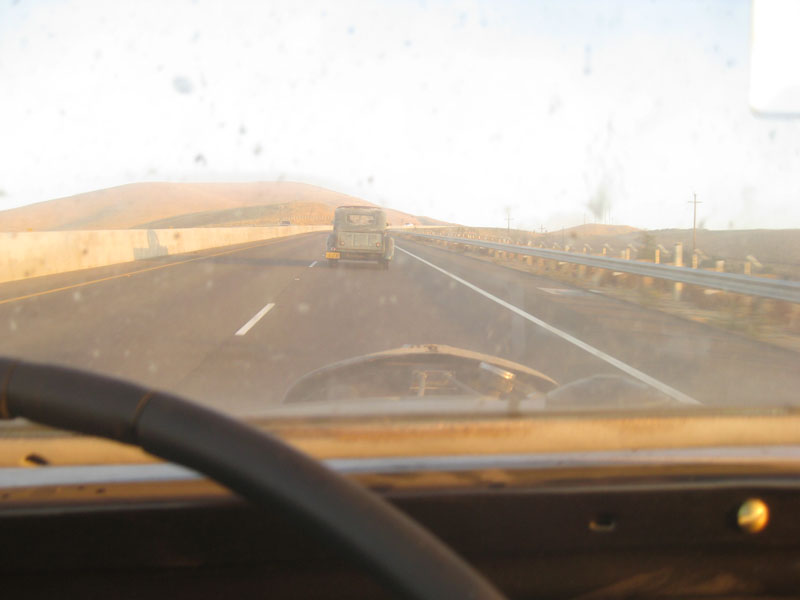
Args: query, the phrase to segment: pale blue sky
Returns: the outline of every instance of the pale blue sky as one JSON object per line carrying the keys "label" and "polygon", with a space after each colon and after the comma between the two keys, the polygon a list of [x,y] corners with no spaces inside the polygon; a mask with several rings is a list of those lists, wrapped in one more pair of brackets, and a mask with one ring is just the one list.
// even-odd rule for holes
{"label": "pale blue sky", "polygon": [[78,0],[32,2],[0,2],[0,188],[0,209],[133,181],[295,180],[316,183],[399,209],[470,224],[501,225],[508,205],[518,227],[551,229],[594,220],[592,206],[601,220],[653,228],[691,225],[691,192],[702,200],[700,220],[710,227],[800,227],[800,127],[796,121],[755,117],[748,108],[749,1],[550,1],[546,2],[404,1],[275,2],[175,1],[109,2]]}

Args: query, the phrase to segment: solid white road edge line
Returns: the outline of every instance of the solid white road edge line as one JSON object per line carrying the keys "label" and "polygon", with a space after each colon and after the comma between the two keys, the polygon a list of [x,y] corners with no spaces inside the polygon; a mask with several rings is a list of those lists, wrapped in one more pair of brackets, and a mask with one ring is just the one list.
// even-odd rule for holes
{"label": "solid white road edge line", "polygon": [[309,268],[312,268],[317,264],[318,260],[317,262],[316,260],[312,262],[309,266]]}
{"label": "solid white road edge line", "polygon": [[509,303],[428,261],[400,247],[395,247],[401,251],[469,288],[555,335],[573,344],[596,357],[608,363],[629,375],[647,384],[678,401],[687,404],[701,404],[699,401],[681,392],[588,344]]}
{"label": "solid white road edge line", "polygon": [[244,325],[234,334],[238,336],[243,336],[265,315],[276,305],[273,303],[269,303],[265,306],[258,312]]}

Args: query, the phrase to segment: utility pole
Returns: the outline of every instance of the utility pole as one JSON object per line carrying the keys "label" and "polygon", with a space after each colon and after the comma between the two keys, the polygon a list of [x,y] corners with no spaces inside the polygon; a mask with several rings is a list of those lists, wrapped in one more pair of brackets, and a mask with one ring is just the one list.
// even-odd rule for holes
{"label": "utility pole", "polygon": [[693,239],[692,254],[694,255],[696,251],[696,224],[697,208],[697,204],[702,203],[702,201],[698,201],[696,195],[695,191],[693,200],[688,202],[694,204],[693,229]]}
{"label": "utility pole", "polygon": [[510,233],[511,212],[511,207],[507,207],[506,210],[507,216],[506,214],[507,220],[507,232]]}

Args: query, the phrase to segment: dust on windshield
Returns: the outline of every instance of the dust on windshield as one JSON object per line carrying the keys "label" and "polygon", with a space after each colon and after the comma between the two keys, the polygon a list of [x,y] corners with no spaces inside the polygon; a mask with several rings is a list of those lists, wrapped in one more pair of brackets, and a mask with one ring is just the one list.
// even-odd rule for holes
{"label": "dust on windshield", "polygon": [[[800,112],[789,51],[776,43],[791,15],[774,14],[775,3],[744,0],[677,3],[671,1],[399,2],[258,2],[106,3],[66,0],[59,2],[5,2],[0,12],[0,356],[84,369],[169,391],[241,417],[300,410],[332,415],[347,405],[367,412],[511,414],[573,411],[795,406],[800,382]],[[350,231],[333,230],[336,209],[349,206]]]}

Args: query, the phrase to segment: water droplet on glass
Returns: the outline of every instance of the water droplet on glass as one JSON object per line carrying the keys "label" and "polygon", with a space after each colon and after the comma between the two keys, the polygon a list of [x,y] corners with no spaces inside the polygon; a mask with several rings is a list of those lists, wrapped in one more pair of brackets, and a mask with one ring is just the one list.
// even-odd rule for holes
{"label": "water droplet on glass", "polygon": [[190,94],[193,90],[193,85],[189,79],[181,76],[178,76],[173,79],[173,86],[175,90],[179,93],[184,94]]}

